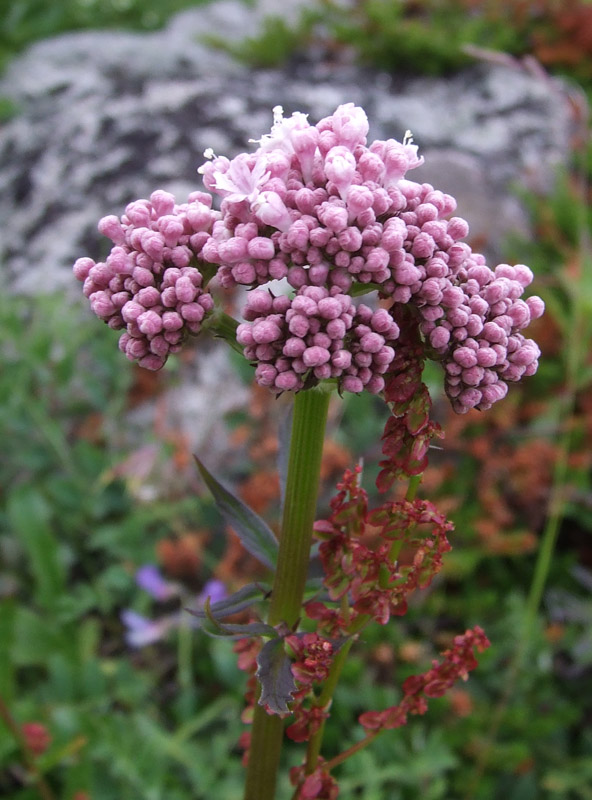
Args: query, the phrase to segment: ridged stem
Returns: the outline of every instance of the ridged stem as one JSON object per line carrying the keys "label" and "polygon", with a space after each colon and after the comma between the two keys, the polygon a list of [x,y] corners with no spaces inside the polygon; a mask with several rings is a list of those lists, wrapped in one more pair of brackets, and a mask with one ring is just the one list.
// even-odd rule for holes
{"label": "ridged stem", "polygon": [[[284,623],[291,628],[295,626],[300,616],[308,570],[319,485],[321,461],[330,393],[321,389],[299,392],[295,397],[288,469],[277,566],[274,578],[268,622],[273,625]],[[268,715],[260,705],[255,706],[244,800],[274,800],[283,736],[283,721],[277,716]]]}

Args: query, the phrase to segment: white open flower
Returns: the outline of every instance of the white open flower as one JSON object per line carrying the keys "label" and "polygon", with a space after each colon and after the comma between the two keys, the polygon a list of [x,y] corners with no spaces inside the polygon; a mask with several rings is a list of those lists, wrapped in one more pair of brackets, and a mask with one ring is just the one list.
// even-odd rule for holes
{"label": "white open flower", "polygon": [[264,152],[276,149],[280,149],[292,155],[295,151],[293,140],[293,135],[296,131],[300,131],[311,127],[308,121],[308,115],[301,112],[294,112],[290,118],[284,118],[283,113],[283,108],[279,105],[274,107],[273,111],[274,119],[270,134],[266,134],[259,140],[251,140],[260,144],[260,150]]}
{"label": "white open flower", "polygon": [[241,154],[229,162],[226,170],[214,170],[210,173],[211,189],[231,202],[240,202],[247,199],[251,204],[257,199],[263,185],[270,179],[270,172],[266,170],[266,158],[260,157],[252,164],[252,157],[246,154]]}

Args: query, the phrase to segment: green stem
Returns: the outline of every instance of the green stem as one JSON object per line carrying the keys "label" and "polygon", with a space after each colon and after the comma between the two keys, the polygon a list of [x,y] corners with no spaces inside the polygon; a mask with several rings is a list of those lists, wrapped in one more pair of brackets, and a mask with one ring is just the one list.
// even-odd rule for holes
{"label": "green stem", "polygon": [[[569,430],[570,420],[568,415],[567,420],[568,429],[562,438],[560,449],[555,466],[549,508],[549,516],[542,535],[541,544],[537,556],[534,573],[527,600],[524,623],[524,634],[523,641],[528,641],[534,625],[550,570],[556,543],[564,511],[565,486],[568,474],[571,431]],[[569,408],[566,414],[571,415],[573,409]]]}
{"label": "green stem", "polygon": [[[578,198],[579,274],[575,282],[572,276],[568,276],[564,285],[571,304],[571,319],[564,330],[565,362],[565,387],[558,410],[558,421],[564,425],[560,442],[560,447],[554,469],[548,519],[544,530],[526,606],[523,640],[528,639],[534,625],[550,570],[554,551],[565,509],[565,488],[569,473],[569,459],[572,442],[572,432],[577,393],[580,386],[580,377],[588,356],[590,336],[592,329],[590,322],[590,277],[592,264],[590,257],[590,231],[587,222],[588,195],[589,187],[585,168],[577,172]],[[576,96],[585,109],[582,121],[583,141],[587,141],[588,129],[587,105],[585,99]]]}
{"label": "green stem", "polygon": [[558,456],[555,464],[549,506],[549,515],[541,538],[541,542],[536,561],[533,578],[530,586],[516,648],[506,674],[504,689],[491,715],[486,741],[478,756],[472,774],[467,777],[464,800],[471,800],[476,796],[477,790],[490,759],[491,753],[529,653],[533,633],[536,629],[537,615],[551,567],[554,551],[564,512],[564,502],[565,486],[568,475],[569,459],[571,439],[571,419],[575,397],[575,389],[573,386],[563,399],[560,417],[567,422],[561,437]]}
{"label": "green stem", "polygon": [[[573,317],[573,339],[569,341],[566,354],[566,376],[565,387],[558,410],[558,424],[563,426],[558,453],[554,468],[548,519],[543,533],[527,602],[524,624],[524,639],[528,639],[534,625],[550,570],[555,547],[565,508],[565,487],[568,477],[574,412],[580,372],[585,364],[588,352],[587,347],[590,333],[588,313],[584,298],[585,291],[572,291]],[[581,271],[589,272],[591,264],[584,254],[587,250],[583,249]],[[584,282],[582,277],[579,282],[583,286]]]}
{"label": "green stem", "polygon": [[288,469],[277,566],[268,621],[272,626],[284,621],[290,628],[295,625],[300,616],[309,564],[319,485],[321,461],[330,394],[322,389],[299,392],[295,398]]}
{"label": "green stem", "polygon": [[203,324],[202,328],[211,332],[215,337],[223,339],[229,344],[232,349],[242,355],[244,348],[236,341],[236,331],[239,323],[232,317],[223,311],[221,308],[217,307],[206,319]]}
{"label": "green stem", "polygon": [[422,480],[422,474],[418,474],[410,477],[406,494],[404,499],[410,502],[416,498],[417,492]]}
{"label": "green stem", "polygon": [[255,708],[252,729],[245,789],[244,800],[272,800],[275,795],[277,776],[283,740],[283,721],[281,717],[268,714],[263,707],[257,704]]}
{"label": "green stem", "polygon": [[378,735],[384,731],[382,729],[366,735],[366,737],[326,763],[325,767],[329,772],[349,758],[364,749],[376,739]]}
{"label": "green stem", "polygon": [[[274,578],[268,622],[272,625],[284,623],[290,628],[295,627],[300,616],[308,570],[319,485],[322,452],[330,394],[321,388],[299,392],[295,398],[288,469],[277,566]],[[268,715],[258,704],[255,709],[244,800],[272,800],[274,796],[283,737],[283,724],[280,717]]]}

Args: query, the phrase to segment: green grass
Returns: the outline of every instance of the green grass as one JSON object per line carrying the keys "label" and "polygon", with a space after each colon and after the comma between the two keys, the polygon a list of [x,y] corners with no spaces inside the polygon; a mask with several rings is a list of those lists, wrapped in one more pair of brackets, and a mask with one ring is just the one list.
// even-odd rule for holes
{"label": "green grass", "polygon": [[[237,756],[229,759],[238,735],[238,673],[230,649],[207,652],[195,640],[183,664],[176,664],[174,639],[161,651],[149,647],[140,659],[125,647],[119,611],[128,605],[153,614],[133,580],[135,567],[155,561],[155,543],[172,530],[204,522],[196,498],[137,503],[124,479],[115,477],[114,468],[126,454],[112,434],[123,409],[132,374],[116,349],[114,333],[95,324],[80,307],[64,312],[62,297],[37,298],[34,308],[27,299],[2,299],[0,311],[2,370],[0,378],[0,427],[3,432],[3,457],[0,468],[1,634],[0,695],[17,721],[40,720],[50,731],[54,742],[38,763],[59,797],[67,798],[92,786],[92,798],[133,797],[207,797],[213,785],[226,787],[228,797],[239,797],[240,769]],[[5,767],[17,757],[16,743],[5,726],[0,725],[0,787],[6,796],[20,799],[38,795],[19,787]],[[175,676],[180,668],[191,671],[197,689],[175,687]],[[206,734],[202,763],[194,761],[193,737]],[[80,427],[96,416],[91,440],[79,436]],[[212,698],[218,712],[208,715]]]}

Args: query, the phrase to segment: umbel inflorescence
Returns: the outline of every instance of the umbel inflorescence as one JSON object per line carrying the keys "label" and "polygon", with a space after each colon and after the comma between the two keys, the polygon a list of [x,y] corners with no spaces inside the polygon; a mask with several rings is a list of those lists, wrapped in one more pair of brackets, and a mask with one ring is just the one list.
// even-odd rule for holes
{"label": "umbel inflorescence", "polygon": [[[466,242],[468,224],[454,215],[456,200],[428,184],[411,181],[406,174],[423,163],[408,133],[402,143],[392,139],[367,144],[368,122],[364,109],[346,103],[313,126],[301,112],[286,118],[277,106],[270,135],[263,136],[253,154],[241,153],[231,160],[206,151],[207,161],[200,169],[207,192],[196,191],[181,205],[164,190],[130,204],[121,218],[106,216],[98,226],[115,244],[104,263],[81,257],[73,267],[94,312],[114,329],[121,329],[120,348],[143,367],[157,369],[212,317],[215,307],[213,293],[240,285],[250,288],[243,320],[235,333],[247,359],[254,363],[257,382],[276,393],[307,389],[322,380],[333,379],[340,391],[381,393],[396,364],[401,320],[417,329],[425,356],[440,361],[445,371],[445,390],[456,412],[488,408],[507,393],[507,384],[537,371],[539,347],[521,332],[545,310],[540,297],[521,298],[533,276],[528,266],[503,264],[492,269]],[[377,308],[354,298],[373,291],[384,307]],[[283,278],[289,292],[275,295],[265,285]],[[222,198],[215,209],[213,196]]]}

